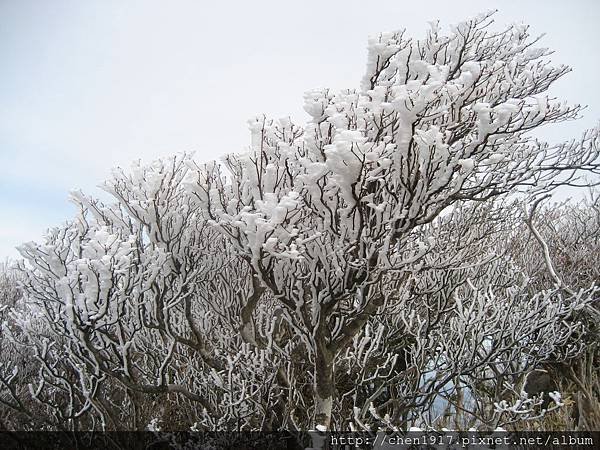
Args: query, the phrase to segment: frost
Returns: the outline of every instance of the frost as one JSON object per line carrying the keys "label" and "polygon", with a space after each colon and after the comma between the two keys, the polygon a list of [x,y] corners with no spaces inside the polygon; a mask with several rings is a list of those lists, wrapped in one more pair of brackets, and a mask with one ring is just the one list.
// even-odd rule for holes
{"label": "frost", "polygon": [[475,163],[473,159],[472,158],[468,158],[466,159],[462,159],[458,161],[458,163],[463,170],[467,173],[469,173],[473,171]]}
{"label": "frost", "polygon": [[156,432],[161,431],[160,420],[156,418],[153,418],[148,424],[146,427],[147,430],[152,432]]}
{"label": "frost", "polygon": [[560,393],[556,391],[553,391],[548,394],[557,406],[563,406],[564,404],[562,401],[562,397]]}
{"label": "frost", "polygon": [[[186,153],[114,171],[102,187],[111,196],[108,204],[75,190],[70,196],[78,212],[72,220],[49,230],[42,242],[20,246],[19,287],[26,301],[0,307],[3,361],[0,365],[0,398],[14,406],[13,393],[40,409],[40,423],[59,424],[64,430],[134,426],[154,415],[147,428],[155,431],[175,425],[197,430],[316,429],[321,432],[334,427],[367,431],[429,430],[435,417],[461,399],[465,424],[512,429],[522,421],[535,420],[563,403],[559,393],[550,393],[555,404],[543,412],[544,398],[519,394],[519,376],[549,360],[569,361],[585,352],[597,287],[583,285],[597,233],[584,233],[598,216],[575,208],[567,214],[544,212],[553,224],[536,235],[533,203],[566,181],[575,183],[581,169],[598,174],[598,130],[587,131],[581,139],[551,146],[530,137],[540,126],[577,117],[581,109],[541,95],[569,69],[552,65],[524,26],[492,30],[492,15],[486,13],[451,27],[448,32],[434,22],[421,40],[400,31],[379,33],[369,40],[366,73],[357,89],[314,89],[304,94],[305,124],[259,116],[249,120],[250,140],[247,151],[202,164]],[[32,365],[13,373],[12,359]],[[574,269],[553,270],[567,259]]]}

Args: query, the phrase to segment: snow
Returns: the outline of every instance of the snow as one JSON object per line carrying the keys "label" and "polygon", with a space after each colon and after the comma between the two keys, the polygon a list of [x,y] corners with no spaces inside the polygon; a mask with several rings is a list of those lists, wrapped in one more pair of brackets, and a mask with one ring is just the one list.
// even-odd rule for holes
{"label": "snow", "polygon": [[[41,361],[72,362],[74,389],[88,400],[102,377],[138,377],[137,382],[181,396],[198,411],[193,428],[225,427],[235,419],[248,429],[260,410],[268,413],[281,396],[280,377],[289,379],[290,404],[314,405],[313,388],[321,382],[320,372],[337,367],[370,394],[384,386],[402,354],[388,345],[398,334],[411,336],[400,350],[409,351],[414,361],[421,362],[414,389],[407,387],[407,399],[419,399],[429,388],[443,395],[441,381],[466,374],[474,380],[489,378],[489,362],[510,361],[521,366],[532,365],[562,348],[573,354],[580,348],[569,341],[584,325],[564,320],[591,302],[589,291],[567,300],[552,290],[533,293],[517,267],[494,252],[504,244],[493,240],[496,206],[474,208],[468,199],[482,200],[501,191],[531,190],[528,185],[550,186],[556,175],[546,168],[594,157],[593,141],[551,148],[531,143],[521,132],[557,118],[572,118],[578,111],[534,92],[563,72],[536,61],[545,51],[527,48],[525,30],[509,29],[497,35],[466,32],[479,25],[462,23],[446,36],[433,24],[425,40],[409,39],[400,32],[382,33],[369,40],[367,68],[360,89],[307,91],[303,99],[309,122],[300,127],[287,118],[272,120],[262,115],[249,120],[251,144],[247,153],[227,155],[222,161],[199,164],[185,153],[144,165],[137,161],[129,171],[116,170],[103,186],[115,203],[106,205],[75,191],[71,198],[79,210],[76,219],[50,231],[43,244],[27,243],[19,250],[27,261],[25,293],[37,307],[46,333],[65,345],[35,347]],[[346,400],[354,399],[352,425],[359,429],[393,428],[389,414],[349,391]],[[526,397],[494,403],[496,417],[531,418],[537,405]],[[315,364],[324,344],[333,355],[328,366]],[[329,397],[318,406],[339,415],[337,398]],[[300,420],[299,430],[313,427],[313,418],[298,419],[286,409],[291,421]],[[42,382],[31,395],[42,396],[50,389]],[[158,416],[147,427],[159,431],[162,422]],[[195,396],[205,396],[206,410],[197,406]],[[467,33],[472,41],[469,48],[461,49]],[[13,323],[33,329],[22,317]],[[558,406],[562,400],[558,392],[551,395]],[[61,379],[47,370],[49,379]]]}

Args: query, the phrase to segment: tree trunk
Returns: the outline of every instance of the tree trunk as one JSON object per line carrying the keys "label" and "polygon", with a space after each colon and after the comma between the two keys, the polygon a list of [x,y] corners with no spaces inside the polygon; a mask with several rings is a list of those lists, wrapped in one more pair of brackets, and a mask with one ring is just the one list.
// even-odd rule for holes
{"label": "tree trunk", "polygon": [[324,339],[320,335],[317,339],[317,345],[315,359],[316,368],[315,375],[315,392],[314,396],[315,414],[315,423],[320,431],[324,428],[328,430],[330,428],[334,389],[334,383],[333,364],[334,354],[328,347]]}

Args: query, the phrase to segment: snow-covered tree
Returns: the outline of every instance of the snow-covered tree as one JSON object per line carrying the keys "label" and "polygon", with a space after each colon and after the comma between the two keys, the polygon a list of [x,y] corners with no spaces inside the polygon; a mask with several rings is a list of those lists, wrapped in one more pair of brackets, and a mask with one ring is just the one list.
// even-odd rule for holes
{"label": "snow-covered tree", "polygon": [[327,90],[307,92],[305,109],[313,119],[302,129],[287,120],[273,121],[261,118],[251,122],[252,148],[248,154],[227,157],[224,167],[214,164],[197,168],[197,179],[189,187],[217,228],[238,248],[260,280],[284,306],[288,323],[298,326],[315,369],[315,414],[317,423],[329,428],[335,391],[334,370],[336,355],[342,353],[373,316],[386,309],[389,294],[383,284],[413,269],[434,244],[419,231],[446,209],[461,202],[484,201],[506,193],[544,191],[574,178],[576,168],[598,170],[598,130],[587,133],[580,141],[551,146],[534,140],[529,132],[543,125],[576,117],[580,108],[555,101],[544,94],[551,84],[570,70],[566,66],[551,66],[546,59],[550,51],[537,47],[526,26],[512,26],[500,32],[490,29],[490,13],[455,26],[449,35],[443,35],[437,25],[433,25],[423,40],[406,39],[404,32],[383,33],[370,41],[366,73],[360,89],[334,93]]}
{"label": "snow-covered tree", "polygon": [[[453,403],[459,387],[495,389],[495,400],[515,387],[515,379],[544,359],[570,359],[582,350],[575,342],[587,328],[576,316],[598,298],[591,279],[571,287],[554,279],[534,289],[503,241],[520,219],[514,195],[529,203],[563,184],[576,184],[580,172],[600,172],[598,130],[587,131],[580,139],[553,145],[536,140],[531,132],[544,125],[575,118],[582,108],[555,101],[545,91],[570,68],[549,63],[549,50],[537,47],[526,26],[514,25],[494,31],[489,13],[453,26],[447,35],[434,23],[423,40],[409,39],[404,32],[382,33],[369,41],[367,70],[359,89],[336,92],[321,90],[307,92],[304,107],[311,118],[305,126],[261,117],[250,121],[252,143],[248,153],[227,155],[222,162],[200,164],[185,154],[115,173],[103,187],[116,201],[107,205],[77,192],[72,196],[81,213],[65,226],[52,230],[44,243],[23,245],[24,292],[34,318],[22,324],[14,345],[32,348],[40,365],[38,381],[31,386],[31,398],[51,409],[54,420],[69,427],[144,428],[154,418],[157,395],[176,403],[178,423],[208,429],[400,428],[436,422],[427,413],[439,397]],[[470,412],[482,427],[498,427],[528,415],[523,403]],[[533,257],[548,260],[542,247]]]}

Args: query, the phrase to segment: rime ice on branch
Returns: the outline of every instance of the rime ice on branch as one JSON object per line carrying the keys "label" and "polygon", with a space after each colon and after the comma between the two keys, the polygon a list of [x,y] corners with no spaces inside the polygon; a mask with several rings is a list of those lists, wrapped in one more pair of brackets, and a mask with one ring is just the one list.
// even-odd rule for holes
{"label": "rime ice on branch", "polygon": [[[359,90],[309,91],[304,100],[310,120],[303,128],[286,119],[275,121],[260,117],[250,121],[251,149],[247,154],[225,156],[223,163],[200,164],[184,154],[125,172],[118,170],[104,186],[116,202],[108,206],[77,192],[73,197],[81,212],[75,220],[50,232],[45,243],[23,245],[26,299],[35,306],[46,338],[33,329],[14,339],[14,345],[30,348],[39,364],[39,382],[32,384],[31,397],[46,408],[49,424],[80,421],[83,427],[115,428],[127,416],[127,428],[142,428],[153,420],[147,398],[161,395],[176,402],[196,429],[253,429],[404,428],[425,423],[437,397],[451,398],[458,388],[472,389],[496,377],[505,392],[522,372],[549,358],[568,359],[582,350],[573,339],[585,331],[585,324],[572,319],[595,299],[595,288],[573,291],[552,284],[534,293],[499,238],[519,220],[506,196],[517,193],[533,196],[576,181],[580,171],[599,173],[598,132],[592,129],[578,140],[551,146],[533,139],[531,132],[541,126],[575,118],[582,108],[557,102],[544,92],[570,69],[553,65],[524,25],[495,30],[489,13],[454,26],[447,35],[434,23],[423,40],[409,39],[404,32],[383,33],[369,40],[367,70]],[[516,419],[500,408],[476,412],[479,426],[496,428]],[[106,391],[120,399],[118,405],[102,400]]]}

